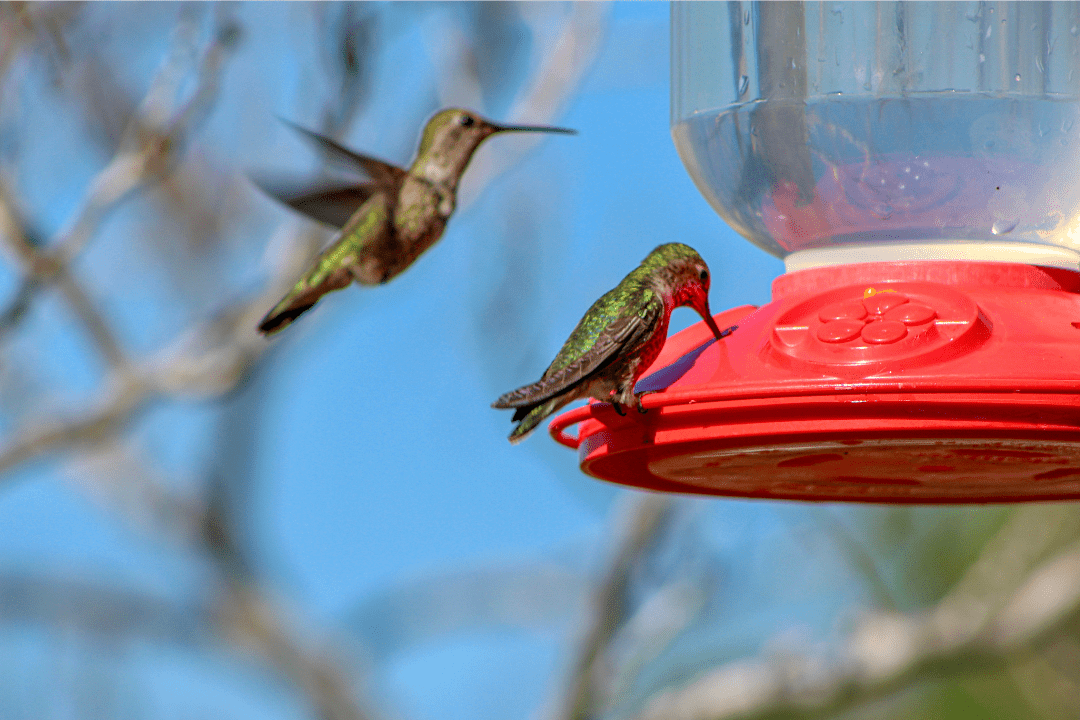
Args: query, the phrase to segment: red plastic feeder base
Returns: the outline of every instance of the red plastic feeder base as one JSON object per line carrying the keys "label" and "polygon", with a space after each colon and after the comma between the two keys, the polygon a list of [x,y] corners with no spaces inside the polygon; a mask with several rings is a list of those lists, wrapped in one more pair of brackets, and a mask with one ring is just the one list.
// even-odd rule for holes
{"label": "red plastic feeder base", "polygon": [[[721,327],[738,324],[737,332],[717,343],[702,322],[673,336],[636,389],[657,391],[642,399],[648,413],[619,416],[608,403],[596,403],[561,414],[550,425],[555,440],[578,450],[582,471],[600,479],[655,490],[756,498],[903,503],[974,503],[1080,499],[1080,272],[1016,264],[924,261],[862,264],[804,270],[775,279],[772,302],[758,309],[746,305],[714,316]],[[580,422],[578,438],[566,434],[565,429]]]}

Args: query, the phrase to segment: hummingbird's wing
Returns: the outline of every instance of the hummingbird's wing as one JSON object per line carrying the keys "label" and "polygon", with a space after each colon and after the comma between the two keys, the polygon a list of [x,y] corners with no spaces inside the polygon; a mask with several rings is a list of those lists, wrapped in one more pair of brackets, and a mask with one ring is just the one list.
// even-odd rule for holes
{"label": "hummingbird's wing", "polygon": [[326,293],[346,287],[353,279],[353,269],[361,263],[366,246],[383,244],[388,234],[392,233],[390,197],[379,191],[366,201],[351,222],[313,262],[305,274],[274,308],[269,311],[259,324],[258,329],[265,334],[273,334],[285,328],[300,315],[310,309]]}
{"label": "hummingbird's wing", "polygon": [[621,358],[630,358],[652,338],[664,313],[663,300],[650,290],[645,290],[636,312],[621,311],[618,303],[611,302],[613,294],[621,292],[622,288],[617,288],[598,300],[574,330],[555,359],[538,382],[504,394],[491,405],[496,408],[520,408],[513,419],[518,420],[531,408],[566,391]]}
{"label": "hummingbird's wing", "polygon": [[359,209],[381,186],[373,182],[349,185],[328,183],[312,185],[305,185],[261,178],[252,178],[253,182],[264,192],[280,202],[318,221],[341,229]]}
{"label": "hummingbird's wing", "polygon": [[343,146],[330,138],[286,120],[282,119],[283,122],[302,135],[318,147],[328,152],[331,157],[336,159],[350,169],[358,169],[370,177],[375,183],[388,188],[398,186],[403,180],[407,172],[401,168],[374,157],[358,153]]}

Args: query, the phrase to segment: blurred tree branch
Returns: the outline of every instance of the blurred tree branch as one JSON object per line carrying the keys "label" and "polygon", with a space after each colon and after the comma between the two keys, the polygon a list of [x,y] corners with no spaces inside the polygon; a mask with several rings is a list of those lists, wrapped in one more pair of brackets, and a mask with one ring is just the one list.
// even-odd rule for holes
{"label": "blurred tree branch", "polygon": [[925,679],[948,677],[991,668],[1002,669],[1039,651],[1068,623],[1076,621],[1080,611],[1080,541],[1073,540],[1047,560],[1035,563],[1051,546],[1049,528],[1060,528],[1063,513],[1075,524],[1075,514],[1059,506],[1032,506],[1019,509],[1015,517],[987,544],[982,555],[949,595],[927,610],[916,613],[870,612],[855,622],[847,641],[834,658],[792,655],[735,661],[708,671],[686,685],[661,692],[651,698],[636,720],[714,720],[768,718],[780,714],[809,717],[839,713]]}
{"label": "blurred tree branch", "polygon": [[74,628],[85,634],[166,642],[189,647],[207,639],[204,630],[209,617],[208,608],[195,604],[182,603],[89,580],[60,579],[52,576],[8,572],[0,575],[0,622],[7,624],[31,623]]}
{"label": "blurred tree branch", "polygon": [[[116,154],[92,182],[82,205],[52,243],[37,242],[16,210],[6,184],[0,185],[0,229],[26,274],[12,310],[4,314],[10,325],[19,321],[34,292],[54,283],[111,367],[112,377],[91,410],[81,415],[23,426],[0,452],[0,473],[45,454],[110,443],[139,410],[162,398],[193,393],[217,395],[232,389],[266,346],[253,336],[255,307],[267,301],[261,297],[244,307],[225,311],[205,325],[200,339],[181,337],[181,345],[200,347],[195,358],[173,356],[177,349],[165,349],[166,361],[151,359],[140,368],[125,356],[113,331],[73,275],[69,267],[94,234],[107,213],[125,197],[168,174],[188,136],[214,104],[224,64],[240,30],[218,6],[217,23],[209,45],[197,51],[197,24],[189,11],[177,26],[172,52],[122,136]],[[120,513],[165,518],[184,535],[199,527],[222,584],[213,613],[199,613],[119,592],[50,587],[51,580],[10,582],[0,587],[20,607],[35,607],[46,623],[84,611],[86,623],[97,624],[113,610],[134,625],[174,626],[177,616],[196,623],[212,616],[220,635],[246,648],[293,681],[327,720],[361,720],[369,716],[355,695],[353,679],[340,669],[340,659],[302,640],[279,607],[236,560],[238,553],[221,506],[213,503],[205,514],[187,502],[171,496],[137,464],[127,461],[129,473],[119,476],[116,462],[106,463],[107,470],[82,475],[110,475],[108,497],[121,500]],[[31,599],[34,588],[46,594],[59,590],[70,606],[63,610]],[[195,88],[185,100],[182,91],[194,56]],[[152,532],[160,532],[165,526],[153,525]]]}
{"label": "blurred tree branch", "polygon": [[[107,213],[126,197],[149,183],[160,179],[169,171],[196,126],[208,113],[216,98],[224,63],[236,42],[239,32],[236,22],[219,11],[212,39],[199,53],[196,49],[197,36],[195,19],[189,17],[179,22],[170,59],[160,69],[138,110],[128,122],[112,160],[94,178],[80,207],[45,250],[37,250],[27,234],[17,227],[8,229],[8,242],[14,246],[27,274],[39,283],[50,281],[74,260],[92,237]],[[193,71],[196,87],[185,100],[183,89],[189,70]],[[14,219],[9,202],[4,202],[9,208],[6,214]]]}
{"label": "blurred tree branch", "polygon": [[[504,121],[508,123],[551,124],[580,85],[601,47],[610,10],[606,3],[578,2],[569,6],[554,38],[544,44],[535,71],[523,84]],[[441,104],[481,102],[481,95],[475,87],[476,69],[469,67],[475,62],[471,50],[460,42],[450,44],[461,49],[448,58],[446,52],[441,52],[444,62],[439,63],[439,95]],[[503,152],[497,155],[481,153],[472,161],[467,178],[468,195],[459,202],[459,207],[467,206],[480,190],[515,163],[541,140],[537,133],[524,133],[514,144],[516,152]],[[543,5],[533,8],[519,6],[519,11],[534,36],[542,37]]]}
{"label": "blurred tree branch", "polygon": [[568,685],[552,717],[570,720],[583,720],[597,716],[605,695],[606,677],[610,673],[605,661],[605,653],[621,625],[628,619],[630,612],[629,588],[631,575],[670,522],[675,500],[661,494],[635,493],[628,496],[620,517],[610,560],[594,590],[586,618],[586,626],[571,667]]}
{"label": "blurred tree branch", "polygon": [[[362,720],[375,715],[364,693],[357,662],[344,650],[357,644],[353,632],[321,637],[258,576],[252,556],[261,550],[242,544],[239,530],[250,501],[228,497],[229,478],[210,477],[204,499],[188,497],[170,490],[176,483],[124,439],[124,430],[145,410],[156,403],[224,397],[260,367],[259,360],[270,345],[253,331],[258,318],[308,262],[323,234],[294,220],[276,231],[264,259],[271,279],[263,291],[227,303],[143,357],[131,351],[75,271],[74,263],[98,234],[109,213],[127,199],[157,182],[168,182],[197,129],[216,107],[222,78],[241,31],[228,3],[211,7],[192,5],[181,7],[167,56],[140,103],[127,96],[105,60],[92,52],[93,68],[85,73],[83,111],[90,123],[102,123],[119,108],[131,107],[111,158],[90,182],[78,207],[49,240],[23,215],[14,186],[0,173],[0,234],[22,277],[11,304],[0,315],[0,333],[7,335],[29,317],[25,310],[41,292],[55,289],[107,364],[108,372],[90,402],[43,419],[20,418],[0,449],[0,474],[49,455],[71,456],[65,469],[79,488],[154,539],[178,542],[212,569],[213,580],[204,599],[184,604],[89,583],[30,576],[0,576],[1,619],[73,625],[90,633],[133,634],[162,641],[196,642],[204,636],[246,654],[291,682],[324,720]],[[340,69],[339,93],[324,105],[324,133],[340,137],[363,104],[374,47],[374,16],[358,17],[355,6],[341,6],[343,12],[320,24],[318,32],[329,36],[329,65]],[[523,108],[542,107],[543,114],[532,121],[550,119],[575,89],[599,41],[583,33],[596,28],[582,19],[603,17],[604,9],[579,9],[569,15],[559,48],[541,44],[544,59],[524,84]],[[21,7],[0,23],[0,78],[30,42],[42,19],[38,10]],[[173,202],[167,210],[181,219],[209,203]],[[572,53],[569,67],[552,56],[578,46],[592,50]],[[62,28],[49,26],[48,34],[66,54]],[[202,19],[212,12],[209,35],[203,39]],[[111,89],[106,100],[94,89]]]}

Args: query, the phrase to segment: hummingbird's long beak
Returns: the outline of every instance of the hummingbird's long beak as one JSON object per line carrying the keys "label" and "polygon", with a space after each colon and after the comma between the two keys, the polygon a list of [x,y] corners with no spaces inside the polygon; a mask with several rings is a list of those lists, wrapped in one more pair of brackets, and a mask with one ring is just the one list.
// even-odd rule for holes
{"label": "hummingbird's long beak", "polygon": [[550,126],[505,126],[489,123],[494,132],[546,132],[568,134],[577,134],[576,130],[565,128]]}
{"label": "hummingbird's long beak", "polygon": [[734,331],[734,327],[721,331],[713,318],[709,309],[707,298],[699,306],[695,302],[694,309],[700,314],[704,321],[718,341],[722,339]]}

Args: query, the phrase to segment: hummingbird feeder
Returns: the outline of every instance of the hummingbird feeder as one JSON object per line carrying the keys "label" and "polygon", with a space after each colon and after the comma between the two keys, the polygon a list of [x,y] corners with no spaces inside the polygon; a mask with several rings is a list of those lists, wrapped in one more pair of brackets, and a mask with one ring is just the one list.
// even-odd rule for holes
{"label": "hummingbird feeder", "polygon": [[556,440],[578,450],[581,468],[594,477],[647,489],[742,497],[902,503],[969,503],[1080,499],[1080,83],[1077,3],[726,3],[672,3],[672,124],[676,147],[700,190],[724,219],[748,240],[785,259],[786,273],[773,281],[771,303],[716,314],[718,326],[739,325],[735,334],[716,342],[702,322],[674,336],[637,386],[647,412],[618,415],[609,403],[593,403],[558,416],[549,427]]}

